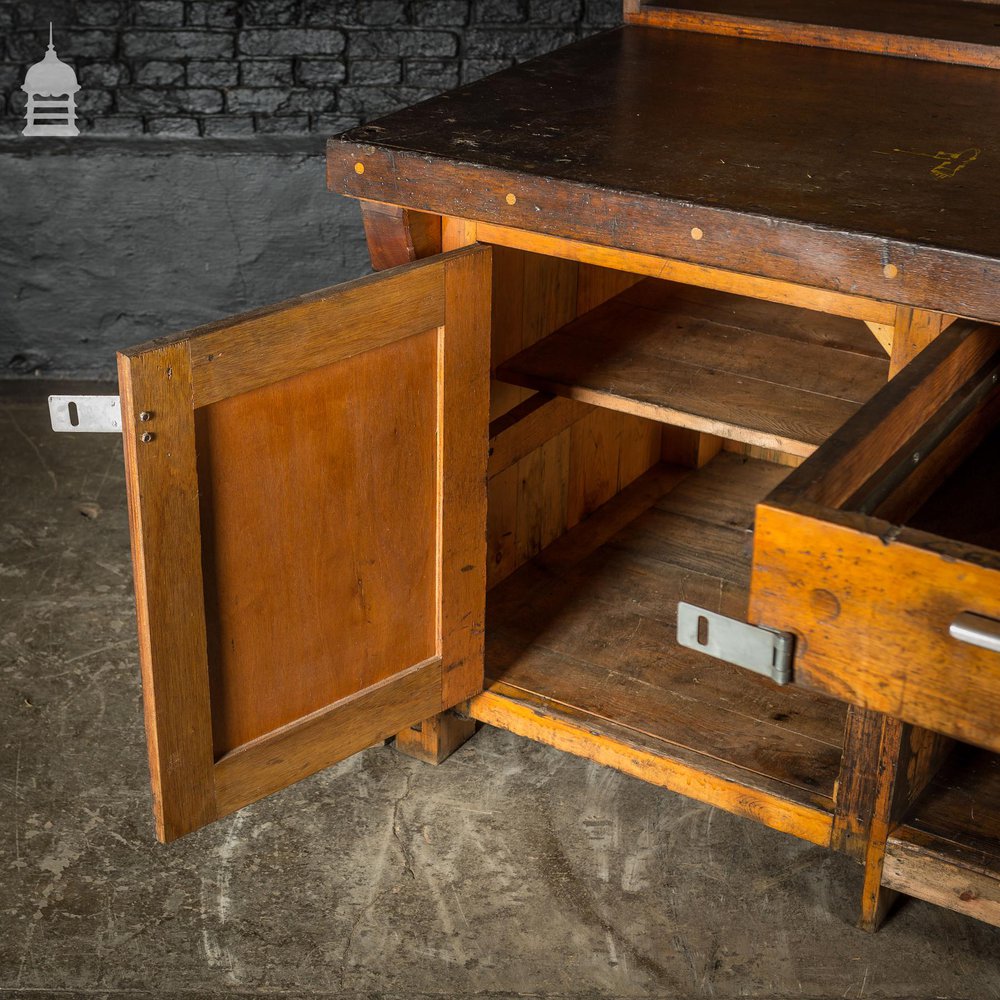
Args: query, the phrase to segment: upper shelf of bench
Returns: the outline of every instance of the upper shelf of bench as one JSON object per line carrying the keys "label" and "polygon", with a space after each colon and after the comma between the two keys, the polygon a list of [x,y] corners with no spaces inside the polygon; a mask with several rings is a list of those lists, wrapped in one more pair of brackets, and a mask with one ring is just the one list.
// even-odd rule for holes
{"label": "upper shelf of bench", "polygon": [[801,44],[886,55],[1000,68],[1000,7],[996,3],[956,2],[952,0],[682,0],[676,4],[646,0],[626,16],[630,23]]}
{"label": "upper shelf of bench", "polygon": [[992,321],[1000,318],[1000,75],[992,70],[630,25],[583,41],[340,135],[328,144],[328,186],[341,194],[668,257]]}

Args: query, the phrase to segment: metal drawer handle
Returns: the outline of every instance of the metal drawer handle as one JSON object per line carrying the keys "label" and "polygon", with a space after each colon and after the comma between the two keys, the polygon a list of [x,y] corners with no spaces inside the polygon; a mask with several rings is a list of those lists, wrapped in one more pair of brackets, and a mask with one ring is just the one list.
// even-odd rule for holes
{"label": "metal drawer handle", "polygon": [[963,612],[949,625],[949,634],[954,639],[995,652],[1000,652],[1000,621],[983,616],[968,612]]}

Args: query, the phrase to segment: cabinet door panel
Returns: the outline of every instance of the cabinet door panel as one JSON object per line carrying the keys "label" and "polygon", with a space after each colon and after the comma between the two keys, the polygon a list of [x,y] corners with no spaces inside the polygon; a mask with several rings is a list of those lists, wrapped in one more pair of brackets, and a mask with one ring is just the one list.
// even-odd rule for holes
{"label": "cabinet door panel", "polygon": [[119,360],[146,719],[158,836],[169,841],[474,695],[482,687],[489,328],[489,250],[471,247],[121,353]]}

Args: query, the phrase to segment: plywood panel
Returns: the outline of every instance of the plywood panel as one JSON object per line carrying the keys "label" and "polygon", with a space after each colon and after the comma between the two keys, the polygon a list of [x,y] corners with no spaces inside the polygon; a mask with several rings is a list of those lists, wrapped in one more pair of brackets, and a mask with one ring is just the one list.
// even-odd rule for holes
{"label": "plywood panel", "polygon": [[[434,549],[413,542],[436,533],[437,330],[430,330],[341,363],[224,400],[198,411],[206,578],[215,752],[219,755],[390,676],[400,665],[421,662],[436,653]],[[382,399],[378,408],[359,408],[358,396]]]}

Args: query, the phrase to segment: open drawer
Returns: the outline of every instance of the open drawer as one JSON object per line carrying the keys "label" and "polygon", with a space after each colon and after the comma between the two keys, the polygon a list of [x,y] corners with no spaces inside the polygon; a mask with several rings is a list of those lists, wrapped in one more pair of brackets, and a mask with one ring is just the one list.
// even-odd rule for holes
{"label": "open drawer", "polygon": [[1000,750],[1000,456],[1000,328],[959,320],[922,353],[895,379],[881,390],[757,507],[749,615],[752,622],[795,635],[792,682],[993,750]]}

